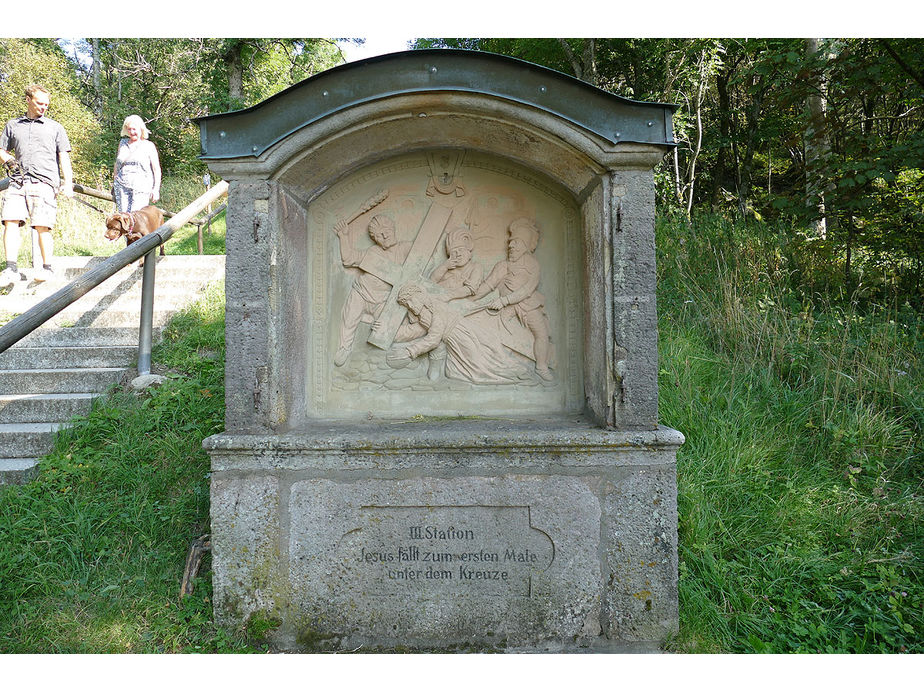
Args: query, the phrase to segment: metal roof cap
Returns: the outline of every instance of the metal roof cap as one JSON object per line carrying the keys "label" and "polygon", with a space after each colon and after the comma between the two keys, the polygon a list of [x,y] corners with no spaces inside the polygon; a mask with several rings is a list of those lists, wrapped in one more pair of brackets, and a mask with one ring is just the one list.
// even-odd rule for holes
{"label": "metal roof cap", "polygon": [[201,134],[201,158],[207,161],[250,157],[257,158],[279,142],[298,130],[339,112],[367,103],[400,95],[452,92],[483,94],[543,110],[597,135],[613,145],[625,142],[656,145],[668,149],[676,146],[672,129],[672,117],[677,105],[635,101],[605,91],[560,72],[515,58],[485,52],[453,49],[427,49],[386,54],[338,66],[308,78],[246,109],[196,118]]}

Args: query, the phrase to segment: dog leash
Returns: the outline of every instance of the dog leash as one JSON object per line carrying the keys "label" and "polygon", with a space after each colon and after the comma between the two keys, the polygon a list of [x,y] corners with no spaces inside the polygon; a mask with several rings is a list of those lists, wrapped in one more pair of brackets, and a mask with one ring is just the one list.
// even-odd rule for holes
{"label": "dog leash", "polygon": [[105,216],[109,214],[109,213],[102,210],[90,203],[80,198],[75,196],[71,198],[82,204]]}
{"label": "dog leash", "polygon": [[19,188],[24,187],[26,172],[20,163],[15,158],[9,160],[4,164],[7,171],[7,176],[11,182],[16,184]]}

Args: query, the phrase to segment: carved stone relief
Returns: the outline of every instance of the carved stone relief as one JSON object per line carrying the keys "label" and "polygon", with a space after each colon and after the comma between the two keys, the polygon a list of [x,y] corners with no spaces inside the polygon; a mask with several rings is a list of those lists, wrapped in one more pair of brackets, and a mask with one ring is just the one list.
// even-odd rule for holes
{"label": "carved stone relief", "polygon": [[[551,184],[507,162],[465,151],[438,151],[400,157],[349,177],[311,203],[309,231],[315,251],[309,272],[328,281],[314,281],[314,319],[316,323],[311,380],[325,386],[314,389],[316,414],[373,411],[378,403],[411,413],[509,411],[510,405],[527,399],[527,412],[579,409],[580,331],[579,229],[574,229],[574,202]],[[450,400],[435,394],[449,390],[457,394]]]}

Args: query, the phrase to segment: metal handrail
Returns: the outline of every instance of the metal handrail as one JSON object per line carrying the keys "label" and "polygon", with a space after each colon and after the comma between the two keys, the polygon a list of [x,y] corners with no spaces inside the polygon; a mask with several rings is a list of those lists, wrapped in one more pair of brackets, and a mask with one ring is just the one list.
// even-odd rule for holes
{"label": "metal handrail", "polygon": [[[82,193],[84,195],[115,203],[115,200],[111,194],[92,188],[74,182],[73,187],[75,193]],[[214,213],[203,219],[190,219],[187,223],[199,227],[210,222],[218,213],[224,209],[224,205]],[[174,217],[176,213],[160,208],[166,220]],[[4,179],[0,184],[0,190],[5,189],[8,184],[8,179]]]}
{"label": "metal handrail", "polygon": [[153,295],[157,248],[168,240],[175,231],[187,223],[204,208],[228,192],[228,184],[223,180],[194,201],[153,232],[143,237],[89,270],[73,281],[0,328],[0,354],[95,287],[125,267],[143,256],[147,255],[142,274],[142,287],[138,366],[139,375],[150,374],[153,325]]}

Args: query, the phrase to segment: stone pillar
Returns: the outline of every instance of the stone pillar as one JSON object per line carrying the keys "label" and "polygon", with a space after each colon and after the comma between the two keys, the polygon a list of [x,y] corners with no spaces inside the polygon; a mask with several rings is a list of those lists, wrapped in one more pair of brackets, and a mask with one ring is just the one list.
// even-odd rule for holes
{"label": "stone pillar", "polygon": [[655,220],[653,175],[651,167],[643,169],[619,169],[608,172],[609,216],[612,244],[612,299],[615,387],[613,394],[613,421],[616,428],[652,430],[658,426],[658,369],[655,248],[654,229]]}
{"label": "stone pillar", "polygon": [[657,386],[657,316],[655,292],[654,186],[652,166],[613,168],[599,178],[583,204],[585,271],[585,313],[588,321],[585,333],[585,393],[588,410],[600,426],[625,430],[653,430],[658,426]]}
{"label": "stone pillar", "polygon": [[232,181],[229,190],[226,241],[226,426],[228,430],[260,431],[270,430],[268,379],[269,374],[271,277],[269,271],[272,248],[271,228],[268,217],[270,186],[266,181],[252,182]]}

